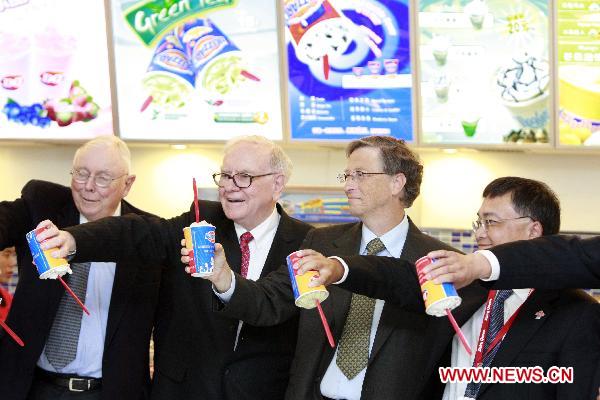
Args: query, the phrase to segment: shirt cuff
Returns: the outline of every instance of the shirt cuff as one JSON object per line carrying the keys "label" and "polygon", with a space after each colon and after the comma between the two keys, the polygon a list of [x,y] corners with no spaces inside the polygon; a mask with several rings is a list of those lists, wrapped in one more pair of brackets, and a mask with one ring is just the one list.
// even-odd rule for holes
{"label": "shirt cuff", "polygon": [[341,263],[344,269],[344,272],[342,277],[338,281],[333,283],[334,284],[339,284],[343,283],[346,279],[348,275],[349,271],[348,265],[346,263],[342,258],[335,256],[330,256],[332,257],[328,257],[328,258],[337,260],[338,261]]}
{"label": "shirt cuff", "polygon": [[215,289],[213,284],[213,291],[218,298],[224,303],[228,303],[231,299],[235,290],[236,281],[234,272],[231,269],[231,283],[230,287],[227,291],[222,293],[218,293]]}
{"label": "shirt cuff", "polygon": [[499,262],[497,258],[491,251],[487,250],[478,250],[474,253],[482,254],[487,260],[491,266],[491,275],[487,278],[481,278],[482,281],[494,281],[498,279],[500,274],[500,267]]}

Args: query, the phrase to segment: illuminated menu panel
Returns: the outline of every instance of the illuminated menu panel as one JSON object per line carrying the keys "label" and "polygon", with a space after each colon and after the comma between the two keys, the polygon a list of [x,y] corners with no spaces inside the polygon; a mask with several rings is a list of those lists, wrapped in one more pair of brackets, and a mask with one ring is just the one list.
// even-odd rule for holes
{"label": "illuminated menu panel", "polygon": [[559,0],[557,16],[558,59],[559,131],[559,143],[563,145],[600,145],[600,3],[596,0],[587,0],[569,1]]}
{"label": "illuminated menu panel", "polygon": [[15,0],[0,2],[0,139],[55,139],[66,140],[85,139],[113,132],[104,7],[103,0]]}
{"label": "illuminated menu panel", "polygon": [[413,140],[412,106],[411,101],[412,85],[409,34],[409,8],[407,0],[284,0],[284,12],[286,43],[288,59],[288,91],[291,132],[292,139],[326,141],[351,140],[368,135],[389,135],[409,141]]}
{"label": "illuminated menu panel", "polygon": [[212,1],[190,0],[161,0],[141,1],[111,0],[120,136],[127,139],[154,140],[226,140],[239,135],[259,134],[274,139],[282,139],[282,130],[279,64],[275,2],[271,0],[216,0]]}
{"label": "illuminated menu panel", "polygon": [[423,143],[474,145],[513,143],[550,143],[550,63],[548,39],[549,33],[548,2],[544,0],[462,0],[456,1],[422,0],[419,4],[418,22],[420,69],[421,119]]}

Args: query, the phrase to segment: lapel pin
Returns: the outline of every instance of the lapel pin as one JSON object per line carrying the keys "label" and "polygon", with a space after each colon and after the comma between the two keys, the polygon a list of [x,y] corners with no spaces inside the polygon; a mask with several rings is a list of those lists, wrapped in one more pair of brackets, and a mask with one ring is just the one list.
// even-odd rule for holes
{"label": "lapel pin", "polygon": [[535,313],[535,319],[538,320],[546,316],[545,315],[545,314],[543,310],[540,310]]}

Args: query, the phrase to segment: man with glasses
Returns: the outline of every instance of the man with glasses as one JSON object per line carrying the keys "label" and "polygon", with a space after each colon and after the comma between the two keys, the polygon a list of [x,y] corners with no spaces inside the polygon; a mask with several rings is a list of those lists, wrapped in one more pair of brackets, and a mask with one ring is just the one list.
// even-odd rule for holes
{"label": "man with glasses", "polygon": [[[524,383],[494,383],[456,382],[445,385],[443,400],[458,399],[579,399],[596,397],[599,377],[594,375],[600,358],[600,307],[593,298],[579,290],[513,289],[488,292],[488,301],[461,327],[474,352],[468,355],[455,335],[451,345],[451,366],[466,368],[474,366],[491,367],[539,367],[545,375],[551,367],[573,367],[573,382],[556,384]],[[478,213],[478,219],[473,223],[478,247],[485,250],[495,246],[521,240],[529,240],[558,233],[560,225],[560,206],[556,196],[543,182],[517,177],[504,177],[492,181],[483,192],[483,202]],[[364,282],[350,288],[362,293],[385,298],[389,301],[402,304],[407,294],[393,290],[396,281],[403,279],[406,266],[384,260],[375,262],[349,257],[344,259],[349,265],[349,276],[358,273],[353,279],[354,284],[359,278]],[[432,339],[431,354],[443,354],[448,342]],[[385,276],[389,284],[372,284],[382,280],[381,276]],[[439,382],[439,377],[435,372],[432,379]]]}
{"label": "man with glasses", "polygon": [[143,271],[134,263],[124,260],[118,263],[94,261],[85,265],[72,264],[73,274],[64,277],[84,302],[91,314],[86,316],[56,280],[40,280],[24,236],[41,221],[50,218],[61,228],[109,216],[131,213],[148,215],[123,200],[130,190],[137,176],[130,174],[130,152],[123,141],[111,135],[97,138],[86,143],[76,151],[73,161],[71,188],[44,181],[32,180],[26,184],[19,199],[0,202],[0,248],[16,245],[19,264],[19,280],[7,323],[25,341],[25,348],[18,347],[9,336],[0,332],[0,398],[17,400],[30,399],[142,399],[147,397],[149,390],[148,351],[160,281],[160,267]]}
{"label": "man with glasses", "polygon": [[[354,399],[414,399],[421,388],[421,367],[428,359],[427,346],[422,339],[428,318],[422,313],[412,313],[379,300],[356,296],[335,286],[329,286],[329,298],[323,302],[324,312],[332,327],[336,348],[330,347],[323,332],[318,313],[314,310],[301,310],[295,306],[287,270],[283,267],[262,281],[252,282],[236,275],[233,281],[228,267],[218,253],[216,259],[219,269],[210,278],[225,303],[223,314],[240,318],[253,325],[277,324],[300,313],[300,326],[297,349],[285,398],[289,400]],[[417,157],[403,141],[388,137],[374,136],[351,142],[347,148],[347,168],[339,177],[348,199],[351,214],[360,218],[361,222],[331,226],[310,231],[302,248],[314,249],[326,255],[370,254],[380,256],[401,257],[412,262],[433,249],[449,247],[419,231],[406,215],[405,208],[410,207],[418,195],[422,178],[422,166]],[[469,316],[461,310],[457,316],[462,321]],[[182,250],[185,263],[187,252]]]}
{"label": "man with glasses", "polygon": [[[77,240],[77,259],[83,260],[99,256],[109,260],[136,259],[142,264],[157,260],[168,267],[163,273],[155,333],[155,371],[151,399],[278,400],[282,398],[288,383],[290,365],[296,345],[297,318],[273,327],[259,328],[212,312],[217,300],[209,281],[188,276],[179,260],[183,229],[195,221],[193,204],[190,211],[171,219],[155,219],[132,216],[108,219],[92,224],[81,225],[70,231]],[[226,143],[221,171],[212,176],[219,189],[219,202],[199,201],[200,218],[216,226],[216,240],[226,252],[228,261],[236,271],[253,280],[259,279],[284,263],[287,255],[297,250],[311,227],[288,216],[277,202],[291,174],[292,163],[280,146],[260,136],[244,136]],[[59,237],[68,240],[63,252],[74,249],[73,237],[63,232]],[[56,228],[52,226],[49,233],[56,234]]]}

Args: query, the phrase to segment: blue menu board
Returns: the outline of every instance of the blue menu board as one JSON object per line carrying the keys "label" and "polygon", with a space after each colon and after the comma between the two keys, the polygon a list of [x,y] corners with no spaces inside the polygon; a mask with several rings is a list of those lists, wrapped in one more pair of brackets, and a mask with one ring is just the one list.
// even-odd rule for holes
{"label": "blue menu board", "polygon": [[407,0],[284,0],[284,9],[286,45],[288,59],[288,85],[291,139],[328,141],[351,140],[368,135],[389,135],[409,141],[413,141],[412,120],[412,84],[409,33],[409,8]]}

